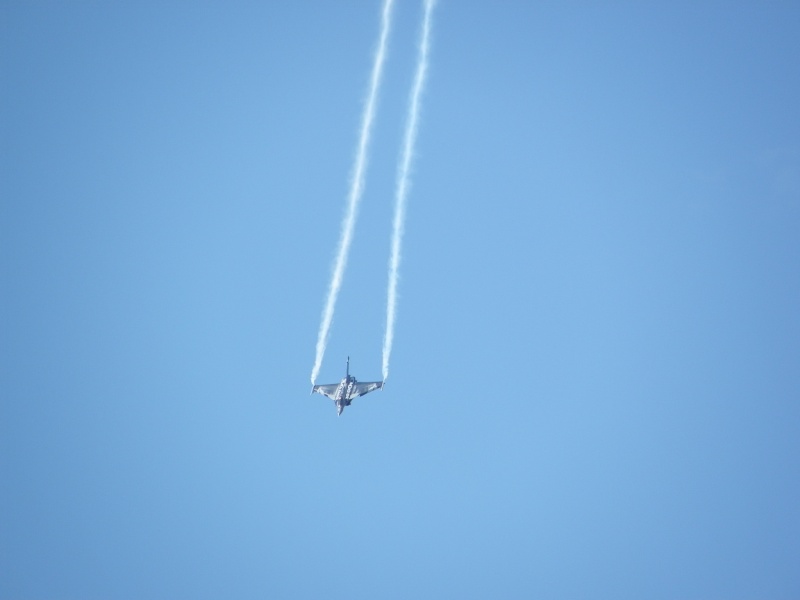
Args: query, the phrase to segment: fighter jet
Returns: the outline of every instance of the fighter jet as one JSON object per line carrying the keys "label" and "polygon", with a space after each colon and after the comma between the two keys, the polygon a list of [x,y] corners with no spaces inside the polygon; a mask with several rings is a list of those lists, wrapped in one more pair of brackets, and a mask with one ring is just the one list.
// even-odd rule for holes
{"label": "fighter jet", "polygon": [[335,402],[338,415],[340,415],[346,406],[350,405],[353,399],[366,394],[377,389],[382,389],[385,382],[357,382],[355,377],[349,375],[349,357],[348,355],[346,377],[337,384],[312,385],[311,395],[316,392],[331,398]]}

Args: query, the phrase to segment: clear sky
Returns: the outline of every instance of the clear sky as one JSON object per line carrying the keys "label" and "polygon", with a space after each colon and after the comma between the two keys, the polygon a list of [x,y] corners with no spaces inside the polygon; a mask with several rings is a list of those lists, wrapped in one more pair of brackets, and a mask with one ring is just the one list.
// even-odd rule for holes
{"label": "clear sky", "polygon": [[[441,0],[434,11],[430,64],[410,187],[391,375],[384,390],[358,399],[338,419],[332,401],[308,392],[314,348],[344,207],[379,23],[380,2],[3,2],[0,6],[0,598],[655,598],[795,599],[800,597],[800,6],[797,2],[489,2]],[[380,379],[393,194],[422,13],[421,2],[397,0],[358,222],[319,383],[339,381],[348,355],[359,380]]]}

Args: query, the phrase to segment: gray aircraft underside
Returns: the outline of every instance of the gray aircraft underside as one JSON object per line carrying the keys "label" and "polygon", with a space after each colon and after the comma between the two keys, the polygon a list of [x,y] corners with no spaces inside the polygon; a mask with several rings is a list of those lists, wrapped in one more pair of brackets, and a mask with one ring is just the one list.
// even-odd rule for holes
{"label": "gray aircraft underside", "polygon": [[383,388],[385,382],[358,382],[355,377],[349,375],[349,356],[347,362],[347,366],[346,377],[337,384],[329,384],[313,385],[311,393],[318,393],[328,397],[334,401],[336,406],[338,415],[340,415],[346,406],[350,405],[353,399],[366,394],[372,391]]}

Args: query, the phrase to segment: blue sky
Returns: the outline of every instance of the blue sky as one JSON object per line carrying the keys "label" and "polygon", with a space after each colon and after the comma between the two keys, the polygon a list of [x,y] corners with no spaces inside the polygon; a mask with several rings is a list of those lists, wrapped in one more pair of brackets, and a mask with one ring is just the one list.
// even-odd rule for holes
{"label": "blue sky", "polygon": [[[338,236],[381,8],[379,3],[4,3],[0,10],[0,596],[9,598],[294,597],[796,598],[800,592],[800,236],[800,7],[795,3],[483,3],[440,0],[434,13],[431,58],[408,205],[395,344],[387,389],[356,400],[339,419],[330,400],[308,394],[316,335]],[[320,382],[341,379],[347,354],[359,380],[379,379],[394,182],[416,54],[422,3],[397,1],[373,136],[365,191]]]}

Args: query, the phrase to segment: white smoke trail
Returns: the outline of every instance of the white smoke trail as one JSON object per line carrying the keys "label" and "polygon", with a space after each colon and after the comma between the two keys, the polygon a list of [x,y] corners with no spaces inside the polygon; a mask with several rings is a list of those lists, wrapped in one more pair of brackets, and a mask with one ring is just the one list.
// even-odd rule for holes
{"label": "white smoke trail", "polygon": [[372,124],[374,117],[377,95],[385,59],[386,47],[391,21],[391,10],[394,0],[384,0],[382,15],[379,45],[376,51],[371,75],[369,91],[363,113],[358,146],[352,176],[346,212],[342,223],[340,238],[327,298],[323,312],[316,347],[316,355],[310,382],[315,383],[326,348],[331,326],[336,302],[341,285],[351,243],[359,203],[364,187],[364,175],[367,159],[367,152]]}
{"label": "white smoke trail", "polygon": [[420,100],[425,81],[428,65],[429,40],[431,24],[431,14],[436,0],[424,0],[424,16],[415,77],[409,103],[409,109],[406,126],[402,158],[399,165],[395,199],[395,209],[389,268],[389,277],[387,297],[387,316],[383,350],[383,359],[382,372],[384,381],[389,377],[389,361],[393,342],[396,314],[398,275],[400,263],[400,254],[406,208],[406,200],[410,182],[410,167],[417,135]]}

